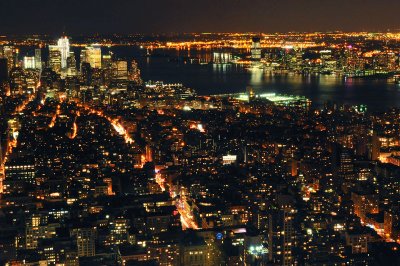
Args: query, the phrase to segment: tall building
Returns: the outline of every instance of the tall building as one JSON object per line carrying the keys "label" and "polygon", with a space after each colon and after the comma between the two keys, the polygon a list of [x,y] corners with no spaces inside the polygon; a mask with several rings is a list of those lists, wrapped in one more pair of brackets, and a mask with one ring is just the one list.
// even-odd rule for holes
{"label": "tall building", "polygon": [[78,253],[78,257],[86,257],[95,256],[95,229],[91,228],[79,228],[76,233],[77,245]]}
{"label": "tall building", "polygon": [[35,57],[33,57],[25,56],[24,58],[23,65],[24,69],[35,69],[36,67]]}
{"label": "tall building", "polygon": [[109,54],[102,55],[102,67],[105,68],[111,68],[112,60],[112,55],[111,53]]}
{"label": "tall building", "polygon": [[99,68],[99,70],[102,66],[102,57],[101,46],[99,45],[93,45],[87,47],[81,51],[81,64],[85,62],[91,64],[89,65],[93,68]]}
{"label": "tall building", "polygon": [[26,77],[24,71],[19,67],[14,67],[10,72],[10,79],[9,77],[10,85],[10,91],[12,95],[20,95],[24,93],[26,89]]}
{"label": "tall building", "polygon": [[27,218],[25,229],[25,243],[26,249],[36,249],[38,244],[38,240],[40,237],[40,226],[44,221],[46,217],[44,217],[38,214],[33,214],[28,220]]}
{"label": "tall building", "polygon": [[339,157],[339,163],[338,174],[343,180],[351,182],[354,178],[354,167],[352,155],[350,150],[344,149],[340,152]]}
{"label": "tall building", "polygon": [[17,50],[12,46],[4,46],[3,49],[3,57],[7,59],[8,65],[8,70],[10,70],[14,67],[16,66],[17,62]]}
{"label": "tall building", "polygon": [[61,72],[62,64],[62,57],[61,52],[58,46],[52,45],[50,45],[49,48],[49,67],[54,71],[57,73],[59,73]]}
{"label": "tall building", "polygon": [[129,227],[130,229],[129,221],[130,220],[126,219],[119,218],[110,223],[110,243],[113,244],[118,244],[127,243],[129,240]]}
{"label": "tall building", "polygon": [[11,182],[14,181],[20,181],[29,183],[34,184],[35,182],[35,167],[34,162],[25,161],[11,160],[6,163],[5,167],[6,179]]}
{"label": "tall building", "polygon": [[375,161],[379,159],[380,153],[381,143],[378,136],[374,133],[371,137],[369,145],[369,154],[370,160]]}
{"label": "tall building", "polygon": [[128,78],[128,66],[127,61],[121,60],[120,60],[113,62],[112,68],[113,70],[113,75],[114,79],[119,80],[127,80]]}
{"label": "tall building", "polygon": [[92,80],[92,75],[93,71],[89,63],[87,62],[83,62],[81,66],[81,78],[82,82],[86,85],[90,85]]}
{"label": "tall building", "polygon": [[76,74],[77,70],[76,65],[75,53],[71,51],[67,59],[67,74],[71,76],[77,75]]}
{"label": "tall building", "polygon": [[339,143],[335,143],[333,148],[332,157],[332,162],[333,172],[339,183],[342,182],[341,184],[342,188],[347,190],[354,185],[355,177],[354,169],[353,154],[352,150],[342,147]]}
{"label": "tall building", "polygon": [[138,63],[134,60],[132,60],[131,65],[131,67],[129,73],[129,80],[134,82],[134,83],[139,85],[143,83],[142,79],[141,78],[141,74],[140,70],[138,66]]}
{"label": "tall building", "polygon": [[254,60],[260,60],[261,58],[261,47],[260,38],[258,37],[254,37],[253,39],[252,37],[251,54],[251,58]]}
{"label": "tall building", "polygon": [[61,56],[61,68],[63,69],[67,68],[67,59],[70,55],[70,45],[69,40],[68,38],[64,36],[65,37],[60,38],[58,41],[57,45],[59,50],[60,50]]}
{"label": "tall building", "polygon": [[36,49],[35,50],[35,62],[36,66],[35,67],[36,69],[40,69],[41,71],[42,67],[42,56],[41,54],[42,52],[40,48]]}
{"label": "tall building", "polygon": [[270,206],[268,221],[268,250],[269,260],[280,265],[294,265],[294,259],[293,250],[295,247],[295,234],[294,221],[296,213],[296,209],[294,205],[294,201],[292,197],[288,195],[278,195],[276,199],[275,204]]}

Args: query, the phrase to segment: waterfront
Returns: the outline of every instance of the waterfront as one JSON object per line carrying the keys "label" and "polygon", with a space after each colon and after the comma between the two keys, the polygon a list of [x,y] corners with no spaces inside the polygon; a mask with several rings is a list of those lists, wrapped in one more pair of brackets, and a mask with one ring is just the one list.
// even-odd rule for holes
{"label": "waterfront", "polygon": [[251,68],[233,64],[191,64],[189,57],[193,58],[197,57],[204,62],[211,60],[213,51],[209,50],[194,51],[180,50],[161,50],[153,51],[153,56],[145,57],[146,51],[133,47],[116,47],[112,49],[116,56],[129,59],[134,58],[138,61],[144,80],[161,80],[167,82],[179,82],[189,87],[196,89],[199,94],[203,95],[225,93],[231,93],[244,92],[249,85],[259,92],[274,92],[280,94],[287,94],[307,97],[317,106],[321,106],[328,101],[352,105],[366,104],[370,110],[380,111],[392,107],[400,107],[400,87],[391,80],[370,78],[364,79],[355,79],[339,77],[332,75],[302,75],[290,73],[279,74],[256,68]]}

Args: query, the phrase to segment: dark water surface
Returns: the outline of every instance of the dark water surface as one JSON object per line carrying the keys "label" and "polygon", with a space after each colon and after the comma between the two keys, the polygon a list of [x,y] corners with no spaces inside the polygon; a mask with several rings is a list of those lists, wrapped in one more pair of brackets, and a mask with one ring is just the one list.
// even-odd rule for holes
{"label": "dark water surface", "polygon": [[366,104],[370,110],[384,110],[391,107],[400,107],[400,86],[396,84],[390,79],[376,79],[372,78],[364,79],[347,79],[330,75],[310,75],[306,76],[295,74],[273,74],[268,71],[256,68],[250,68],[232,64],[192,64],[188,58],[198,58],[205,63],[211,61],[215,51],[207,50],[158,50],[152,51],[152,56],[146,57],[146,50],[135,47],[113,47],[112,50],[117,57],[129,59],[135,58],[138,62],[142,72],[142,76],[145,81],[149,80],[171,82],[178,82],[195,89],[201,95],[227,93],[244,92],[249,85],[260,92],[273,92],[281,94],[300,95],[309,98],[315,105],[320,106],[327,101],[353,105]]}

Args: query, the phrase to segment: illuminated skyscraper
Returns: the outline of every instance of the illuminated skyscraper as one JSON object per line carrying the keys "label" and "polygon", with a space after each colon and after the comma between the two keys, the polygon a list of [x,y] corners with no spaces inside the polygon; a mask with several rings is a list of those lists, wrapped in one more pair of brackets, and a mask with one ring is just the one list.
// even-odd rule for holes
{"label": "illuminated skyscraper", "polygon": [[112,67],[113,71],[113,75],[115,79],[120,80],[127,80],[128,78],[128,66],[127,61],[119,60],[114,62]]}
{"label": "illuminated skyscraper", "polygon": [[82,82],[86,85],[90,85],[92,80],[92,72],[93,72],[91,67],[89,63],[85,62],[83,62],[81,66],[81,78]]}
{"label": "illuminated skyscraper", "polygon": [[94,45],[86,47],[84,50],[81,51],[81,64],[85,62],[89,63],[92,68],[99,68],[99,70],[102,66],[102,54],[100,45]]}
{"label": "illuminated skyscraper", "polygon": [[70,52],[69,57],[67,59],[67,74],[71,76],[76,75],[76,70],[77,72],[76,65],[76,61],[74,52]]}
{"label": "illuminated skyscraper", "polygon": [[36,68],[35,57],[31,57],[25,56],[24,58],[23,65],[24,69],[32,69]]}
{"label": "illuminated skyscraper", "polygon": [[252,39],[251,52],[251,56],[253,60],[260,60],[261,58],[261,48],[260,39],[259,37],[255,37]]}
{"label": "illuminated skyscraper", "polygon": [[37,49],[35,49],[35,66],[36,64],[35,68],[38,69],[42,69],[42,62],[41,49],[39,48]]}
{"label": "illuminated skyscraper", "polygon": [[7,59],[8,65],[8,70],[10,70],[14,67],[16,66],[17,51],[16,51],[15,47],[11,46],[4,46],[3,49],[3,57]]}
{"label": "illuminated skyscraper", "polygon": [[339,144],[335,143],[332,155],[332,161],[333,173],[337,180],[341,185],[345,192],[348,192],[348,189],[354,186],[355,176],[354,170],[353,153],[350,149],[344,148]]}
{"label": "illuminated skyscraper", "polygon": [[79,257],[94,256],[95,254],[95,230],[91,228],[79,228],[77,231],[76,235],[77,241],[76,239],[77,245],[78,255]]}
{"label": "illuminated skyscraper", "polygon": [[129,80],[135,82],[137,84],[142,84],[141,74],[140,70],[138,66],[138,63],[134,60],[132,60],[131,64],[131,68],[129,72]]}
{"label": "illuminated skyscraper", "polygon": [[278,195],[276,198],[275,204],[270,206],[268,222],[268,240],[269,260],[281,265],[294,265],[294,257],[293,250],[295,247],[295,234],[294,221],[296,214],[296,210],[294,206],[294,201],[292,197],[288,195]]}
{"label": "illuminated skyscraper", "polygon": [[15,67],[10,72],[10,79],[9,77],[10,85],[10,90],[12,95],[20,95],[24,93],[27,87],[26,81],[26,77],[24,71],[21,69],[23,68]]}
{"label": "illuminated skyscraper", "polygon": [[61,56],[61,68],[64,69],[67,67],[67,58],[69,57],[70,53],[70,45],[69,40],[67,37],[63,37],[58,40],[58,49],[60,50]]}
{"label": "illuminated skyscraper", "polygon": [[380,150],[381,144],[378,136],[377,136],[375,132],[371,137],[370,139],[369,148],[369,155],[371,160],[375,161],[379,159],[380,154]]}
{"label": "illuminated skyscraper", "polygon": [[110,53],[111,54],[106,54],[102,56],[102,67],[105,68],[111,68],[112,60],[112,54]]}
{"label": "illuminated skyscraper", "polygon": [[54,71],[57,73],[60,73],[61,71],[61,60],[62,58],[60,50],[58,46],[50,45],[49,48],[49,67]]}

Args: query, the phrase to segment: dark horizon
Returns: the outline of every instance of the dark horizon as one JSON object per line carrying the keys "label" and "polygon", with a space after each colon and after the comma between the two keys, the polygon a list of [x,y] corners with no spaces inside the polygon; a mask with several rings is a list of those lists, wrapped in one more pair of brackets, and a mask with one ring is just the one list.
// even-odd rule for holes
{"label": "dark horizon", "polygon": [[117,1],[97,0],[78,1],[48,0],[20,0],[16,1],[0,1],[0,34],[56,34],[83,35],[96,33],[101,34],[110,34],[114,33],[127,34],[139,33],[144,34],[155,33],[184,32],[287,32],[342,31],[346,32],[363,31],[379,31],[395,30],[400,28],[397,17],[397,11],[400,7],[400,2],[393,0],[384,0],[379,2],[368,0],[364,1],[358,0],[349,1],[341,0],[330,2],[313,0],[303,1],[288,0],[280,1],[274,0],[270,1],[254,0],[250,2],[241,0],[230,1],[226,0],[214,1],[209,0],[199,1],[185,1],[179,0],[165,1],[161,0],[137,1],[115,0]]}
{"label": "dark horizon", "polygon": [[43,33],[32,32],[28,33],[0,33],[0,37],[19,37],[40,36],[53,38],[55,40],[60,37],[65,36],[69,38],[84,37],[108,36],[115,35],[122,37],[137,35],[144,37],[177,37],[187,35],[191,35],[200,34],[204,35],[227,34],[260,35],[260,34],[271,35],[276,34],[280,35],[289,34],[306,34],[319,33],[323,34],[338,33],[348,34],[353,33],[375,33],[379,34],[390,33],[400,33],[400,28],[396,29],[378,30],[375,31],[371,30],[362,30],[346,31],[338,29],[337,30],[303,31],[245,31],[207,31],[199,32],[201,31],[185,32],[133,32],[119,33],[107,32],[101,33],[97,32],[89,33],[71,33],[66,31]]}

